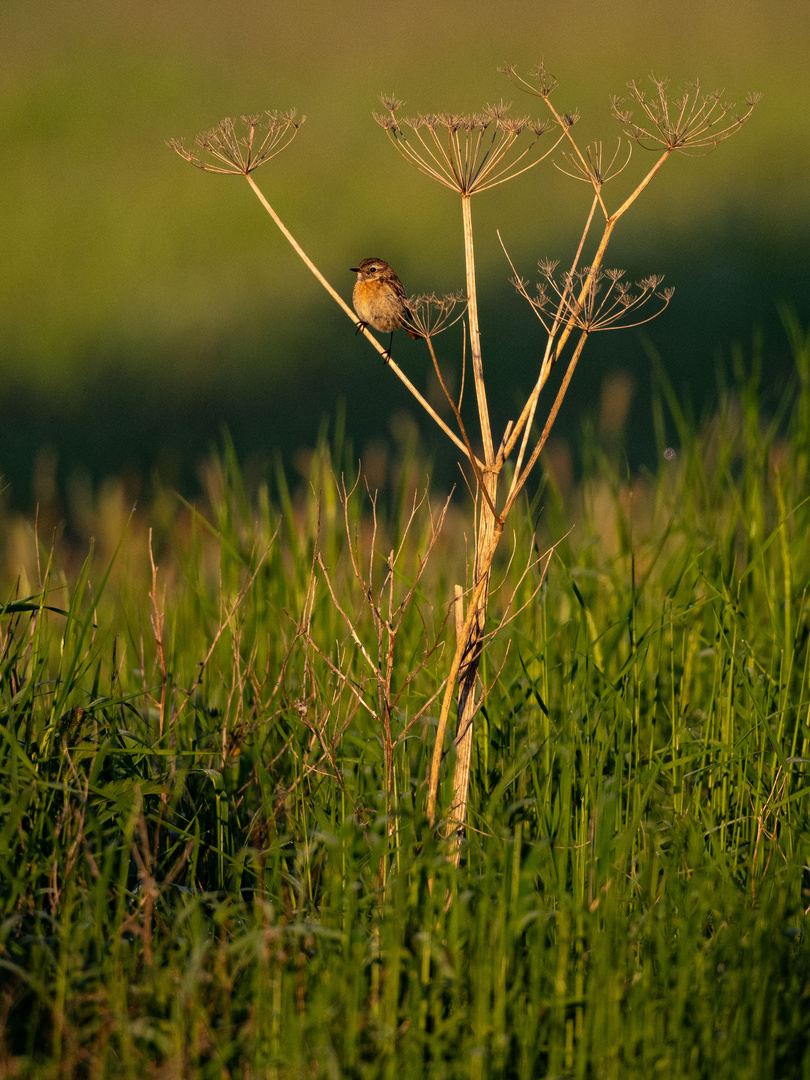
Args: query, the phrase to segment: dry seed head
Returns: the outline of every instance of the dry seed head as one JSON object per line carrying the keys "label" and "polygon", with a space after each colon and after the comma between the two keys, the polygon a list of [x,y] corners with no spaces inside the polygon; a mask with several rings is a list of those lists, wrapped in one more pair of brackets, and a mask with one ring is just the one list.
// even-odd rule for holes
{"label": "dry seed head", "polygon": [[418,331],[425,338],[436,336],[462,318],[466,310],[467,298],[463,291],[441,295],[432,294],[421,294],[408,298],[410,313],[408,324]]}
{"label": "dry seed head", "polygon": [[[702,93],[698,80],[688,85],[680,96],[669,99],[667,80],[650,76],[655,90],[649,97],[636,81],[628,82],[629,97],[625,99],[613,98],[611,103],[614,116],[623,125],[628,136],[644,147],[656,150],[664,149],[692,155],[708,152],[735,133],[749,117],[761,95],[752,93],[746,97],[746,111],[741,114],[735,113],[733,104],[723,103],[721,90]],[[641,115],[636,119],[628,102],[639,107]]]}
{"label": "dry seed head", "polygon": [[385,109],[392,113],[394,113],[404,107],[405,101],[397,98],[392,95],[381,94],[380,99]]}
{"label": "dry seed head", "polygon": [[490,119],[486,114],[478,113],[479,114],[463,115],[454,117],[454,122],[458,127],[458,129],[470,133],[479,130],[484,132],[490,123]]}
{"label": "dry seed head", "polygon": [[[557,263],[550,260],[544,260],[538,264],[544,282],[538,284],[536,294],[531,297],[523,279],[513,279],[512,283],[530,304],[549,334],[561,323],[570,325],[588,333],[603,330],[633,327],[648,322],[662,312],[670,302],[675,289],[658,290],[663,277],[652,274],[633,285],[623,281],[624,271],[619,269],[597,269],[585,267],[573,272],[564,272],[558,280],[554,275]],[[658,308],[650,314],[639,317],[641,308],[654,298],[659,300]]]}
{"label": "dry seed head", "polygon": [[488,117],[496,122],[507,118],[511,104],[506,104],[502,101],[497,105],[487,105],[486,114]]}
{"label": "dry seed head", "polygon": [[625,101],[617,95],[611,95],[610,99],[611,105],[611,110],[615,118],[624,124],[630,124],[632,120],[632,110],[622,107]]}
{"label": "dry seed head", "polygon": [[[388,116],[373,115],[400,154],[423,173],[449,188],[467,196],[502,183],[539,163],[554,147],[524,163],[536,142],[547,129],[547,125],[527,118],[509,116],[509,104],[489,105],[483,112],[469,114],[439,113],[423,113],[400,119],[395,116],[395,109],[401,104],[398,99],[383,95],[381,99],[387,110]],[[524,135],[529,137],[521,149],[514,145]]]}
{"label": "dry seed head", "polygon": [[386,131],[399,128],[396,118],[392,115],[385,115],[374,112],[372,115],[376,122]]}
{"label": "dry seed head", "polygon": [[601,141],[586,146],[583,158],[572,152],[563,153],[569,167],[565,168],[555,161],[555,168],[574,179],[589,183],[599,190],[603,185],[617,176],[626,168],[632,154],[632,142],[628,140],[627,147],[627,154],[623,161],[617,165],[623,141],[620,137],[613,155],[608,163],[604,164],[603,145]]}
{"label": "dry seed head", "polygon": [[643,279],[638,283],[639,287],[647,291],[655,292],[663,280],[663,275],[649,275]]}
{"label": "dry seed head", "polygon": [[238,123],[229,117],[222,120],[217,126],[196,136],[194,142],[197,149],[188,149],[181,140],[173,139],[167,143],[178,154],[199,169],[224,174],[247,175],[286,148],[295,137],[305,118],[295,119],[295,109],[282,112],[268,110],[264,114],[243,115]]}
{"label": "dry seed head", "polygon": [[545,286],[542,282],[538,282],[535,287],[535,295],[534,302],[538,304],[542,307],[545,307],[550,301],[550,296]]}
{"label": "dry seed head", "polygon": [[515,119],[505,118],[501,122],[505,130],[517,137],[526,129],[535,130],[530,125],[530,120],[526,117]]}
{"label": "dry seed head", "polygon": [[537,82],[543,97],[548,97],[558,85],[556,77],[548,71],[544,63],[542,61],[530,72],[530,76]]}
{"label": "dry seed head", "polygon": [[545,99],[549,97],[557,85],[557,79],[546,69],[545,64],[542,62],[529,71],[527,78],[518,75],[516,65],[512,64],[503,65],[498,70],[520,86],[523,91]]}

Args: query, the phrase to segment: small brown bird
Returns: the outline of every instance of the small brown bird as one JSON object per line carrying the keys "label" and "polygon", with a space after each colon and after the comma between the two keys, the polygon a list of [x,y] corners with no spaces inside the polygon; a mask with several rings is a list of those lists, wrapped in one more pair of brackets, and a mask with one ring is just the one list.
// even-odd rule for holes
{"label": "small brown bird", "polygon": [[411,316],[404,287],[389,264],[378,258],[366,258],[355,268],[350,269],[358,275],[353,291],[353,305],[359,317],[358,333],[368,325],[379,331],[390,333],[389,345],[385,355],[386,363],[390,360],[393,332],[403,326],[412,339],[418,339],[423,336],[406,323]]}

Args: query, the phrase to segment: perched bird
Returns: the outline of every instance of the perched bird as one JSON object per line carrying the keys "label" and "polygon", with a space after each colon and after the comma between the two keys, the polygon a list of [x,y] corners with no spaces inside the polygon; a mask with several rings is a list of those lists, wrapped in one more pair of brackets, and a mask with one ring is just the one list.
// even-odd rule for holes
{"label": "perched bird", "polygon": [[390,333],[389,344],[385,356],[387,364],[391,357],[391,347],[394,330],[404,327],[411,338],[419,339],[422,335],[405,323],[411,316],[404,287],[389,264],[378,258],[365,258],[358,266],[350,269],[358,275],[353,291],[353,306],[359,318],[358,333],[368,325],[379,331]]}

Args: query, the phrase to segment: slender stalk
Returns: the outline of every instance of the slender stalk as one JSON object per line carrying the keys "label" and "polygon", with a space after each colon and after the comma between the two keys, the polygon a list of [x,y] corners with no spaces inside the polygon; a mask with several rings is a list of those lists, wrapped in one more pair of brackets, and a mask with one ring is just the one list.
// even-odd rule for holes
{"label": "slender stalk", "polygon": [[458,407],[448,389],[441,372],[431,338],[428,334],[426,340],[437,377],[441,387],[452,409],[462,437],[467,448],[468,456],[473,468],[477,483],[493,515],[498,518],[497,510],[483,481],[482,471],[484,467],[478,460],[473,451]]}
{"label": "slender stalk", "polygon": [[[503,459],[508,458],[518,438],[529,420],[529,416],[533,417],[539,395],[545,384],[553,364],[559,357],[571,333],[575,327],[575,317],[582,308],[593,280],[603,261],[605,252],[616,223],[615,219],[610,219],[606,224],[604,232],[588,275],[580,292],[575,309],[568,320],[553,351],[550,362],[543,364],[537,381],[502,451]],[[518,474],[516,470],[510,490],[510,497],[514,490]]]}
{"label": "slender stalk", "polygon": [[[320,283],[356,326],[358,321],[357,315],[322,274],[303,249],[270,204],[254,180],[251,174],[247,173],[245,177],[259,200],[279,229],[304,263]],[[388,357],[385,349],[367,329],[363,328],[363,334],[384,358],[388,360],[389,367],[442,430],[465,455],[469,457],[467,448],[462,440],[445,422],[421,394],[394,361]]]}
{"label": "slender stalk", "polygon": [[[474,717],[476,712],[475,689],[483,646],[491,565],[503,527],[503,516],[496,513],[497,481],[501,466],[496,464],[486,394],[480,343],[470,194],[464,193],[462,199],[469,324],[472,364],[486,466],[478,480],[482,498],[479,511],[474,572],[475,593],[465,620],[465,632],[457,646],[458,665],[454,665],[452,684],[458,678],[458,696],[456,752],[450,819],[451,823],[446,835],[453,835],[452,858],[457,864],[460,856],[460,838],[466,817]],[[442,743],[437,741],[432,762],[429,799],[435,817],[435,802]]]}
{"label": "slender stalk", "polygon": [[522,473],[516,476],[502,511],[502,518],[505,519],[515,500],[525,484],[540,454],[546,443],[566,393],[578,361],[588,336],[588,332],[583,332],[572,355],[562,383],[541,435]]}
{"label": "slender stalk", "polygon": [[[456,866],[460,859],[460,844],[466,819],[474,717],[477,709],[474,692],[482,653],[490,571],[507,515],[527,480],[547,440],[567,390],[588,336],[584,331],[579,339],[542,434],[522,473],[515,481],[500,515],[495,517],[486,505],[482,505],[476,548],[475,588],[460,634],[458,630],[460,619],[457,611],[457,646],[446,686],[429,773],[427,814],[430,825],[435,824],[438,785],[444,738],[456,680],[459,684],[457,730],[455,741],[456,755],[453,783],[453,797],[448,815],[449,825],[446,835],[453,836],[451,857]],[[494,503],[497,471],[486,470],[483,480],[491,486],[490,497]],[[456,593],[456,604],[462,602]]]}
{"label": "slender stalk", "polygon": [[[630,195],[612,215],[606,215],[605,228],[588,276],[584,282],[576,308],[569,319],[552,355],[547,347],[537,382],[522,412],[502,450],[504,460],[508,458],[521,432],[529,429],[533,420],[538,400],[554,362],[558,359],[575,324],[575,316],[580,311],[593,279],[603,263],[606,250],[613,232],[619,220],[645,189],[673,152],[673,148],[667,148]],[[510,492],[510,499],[514,492],[520,473],[520,466],[525,450],[527,438],[525,433],[519,455],[519,463],[515,471]],[[597,190],[599,204],[605,207]],[[569,134],[569,138],[576,149],[576,144]],[[547,103],[556,117],[556,111]],[[537,460],[534,453],[531,460]]]}
{"label": "slender stalk", "polygon": [[674,147],[668,147],[636,188],[619,208],[611,217],[614,222],[620,218],[635,201],[665,163],[673,152]]}
{"label": "slender stalk", "polygon": [[[552,347],[561,323],[561,318],[568,292],[567,288],[560,300],[552,327],[548,337],[541,369],[542,387],[547,379],[550,368],[549,359]],[[572,263],[569,273],[571,280],[579,264],[583,249],[592,223],[596,208],[600,201],[598,191],[595,196]],[[515,475],[519,474],[530,434],[538,398],[536,397],[530,409],[515,467]]]}

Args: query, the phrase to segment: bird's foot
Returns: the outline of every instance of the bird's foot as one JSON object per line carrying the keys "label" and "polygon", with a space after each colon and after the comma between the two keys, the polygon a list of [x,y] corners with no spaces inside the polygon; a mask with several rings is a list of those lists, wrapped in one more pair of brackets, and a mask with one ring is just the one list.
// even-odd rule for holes
{"label": "bird's foot", "polygon": [[367,325],[364,321],[360,320],[356,324],[356,336],[366,329]]}

